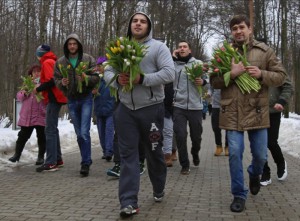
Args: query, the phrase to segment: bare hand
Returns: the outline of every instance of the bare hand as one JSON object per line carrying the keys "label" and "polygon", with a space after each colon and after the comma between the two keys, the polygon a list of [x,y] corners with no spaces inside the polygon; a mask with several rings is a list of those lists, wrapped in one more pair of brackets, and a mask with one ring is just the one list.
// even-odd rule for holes
{"label": "bare hand", "polygon": [[69,83],[69,79],[67,78],[62,78],[62,84],[63,86],[67,86]]}
{"label": "bare hand", "polygon": [[37,94],[38,93],[36,89],[38,86],[36,85],[34,89],[32,91],[33,94]]}
{"label": "bare hand", "polygon": [[176,58],[178,58],[178,54],[180,50],[178,49],[177,49],[173,51],[172,56]]}
{"label": "bare hand", "polygon": [[283,111],[284,108],[281,104],[277,103],[274,105],[274,109],[278,111]]}
{"label": "bare hand", "polygon": [[235,61],[233,57],[232,59],[231,66],[231,71],[230,73],[231,79],[234,79],[246,71],[246,69],[243,64],[244,63],[240,62],[236,64],[235,65]]}
{"label": "bare hand", "polygon": [[255,78],[257,79],[261,78],[262,74],[261,76],[261,70],[256,66],[247,66],[246,69],[250,76]]}
{"label": "bare hand", "polygon": [[129,84],[129,74],[125,73],[120,73],[118,79],[118,83],[123,86],[124,86],[128,84]]}
{"label": "bare hand", "polygon": [[196,79],[195,77],[195,82],[196,86],[202,86],[204,82],[202,78],[201,77],[197,77]]}

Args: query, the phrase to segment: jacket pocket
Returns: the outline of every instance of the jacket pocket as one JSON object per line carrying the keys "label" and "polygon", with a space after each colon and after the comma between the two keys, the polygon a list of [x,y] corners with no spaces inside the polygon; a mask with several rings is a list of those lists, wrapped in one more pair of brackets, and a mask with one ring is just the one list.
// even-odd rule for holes
{"label": "jacket pocket", "polygon": [[230,98],[226,99],[221,99],[220,103],[221,107],[221,112],[229,112],[236,111],[236,108],[233,107],[233,98]]}

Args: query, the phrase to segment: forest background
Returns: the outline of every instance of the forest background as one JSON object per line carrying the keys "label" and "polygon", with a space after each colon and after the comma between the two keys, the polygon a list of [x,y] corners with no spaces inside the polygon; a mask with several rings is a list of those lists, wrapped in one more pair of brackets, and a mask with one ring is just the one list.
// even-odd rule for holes
{"label": "forest background", "polygon": [[53,52],[59,57],[63,55],[63,45],[67,35],[74,32],[78,34],[83,43],[84,51],[95,57],[105,54],[105,43],[118,36],[126,36],[129,18],[135,11],[142,11],[150,15],[153,23],[154,38],[164,41],[172,52],[176,47],[178,41],[184,39],[191,42],[193,55],[198,58],[207,62],[210,58],[212,49],[225,39],[230,39],[230,31],[228,25],[230,18],[236,14],[245,14],[250,17],[254,28],[254,38],[263,40],[276,51],[277,56],[281,59],[295,87],[295,92],[289,106],[289,111],[300,114],[300,90],[297,86],[300,82],[300,0],[294,0],[105,0],[0,0],[0,114],[0,118],[8,117],[12,120],[13,114],[13,101],[21,84],[21,76],[26,75],[29,66],[38,62],[35,56],[36,48],[43,43],[49,44]]}

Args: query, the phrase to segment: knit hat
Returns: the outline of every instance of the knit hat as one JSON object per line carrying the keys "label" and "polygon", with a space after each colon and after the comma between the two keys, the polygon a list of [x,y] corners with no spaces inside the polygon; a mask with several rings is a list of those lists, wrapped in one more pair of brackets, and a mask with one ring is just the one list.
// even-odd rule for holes
{"label": "knit hat", "polygon": [[46,53],[50,51],[50,46],[45,44],[43,44],[39,46],[36,51],[36,55],[37,57],[41,57]]}
{"label": "knit hat", "polygon": [[108,59],[105,57],[100,57],[97,59],[97,63],[95,64],[100,65]]}

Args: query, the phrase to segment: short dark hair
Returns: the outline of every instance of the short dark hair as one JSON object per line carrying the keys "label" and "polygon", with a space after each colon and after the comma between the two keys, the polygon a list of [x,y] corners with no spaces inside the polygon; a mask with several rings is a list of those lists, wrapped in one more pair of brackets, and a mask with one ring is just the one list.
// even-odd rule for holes
{"label": "short dark hair", "polygon": [[178,44],[178,45],[183,42],[186,43],[187,43],[188,46],[191,50],[191,45],[188,41],[184,40],[180,40]]}
{"label": "short dark hair", "polygon": [[239,24],[243,22],[245,22],[248,27],[250,27],[250,22],[249,18],[245,15],[235,15],[235,17],[234,15],[230,21],[230,30],[231,30],[233,26]]}
{"label": "short dark hair", "polygon": [[32,76],[32,73],[35,71],[41,71],[41,66],[37,64],[35,64],[31,66],[28,71],[28,75]]}

